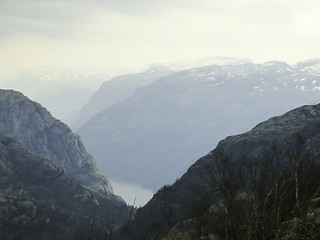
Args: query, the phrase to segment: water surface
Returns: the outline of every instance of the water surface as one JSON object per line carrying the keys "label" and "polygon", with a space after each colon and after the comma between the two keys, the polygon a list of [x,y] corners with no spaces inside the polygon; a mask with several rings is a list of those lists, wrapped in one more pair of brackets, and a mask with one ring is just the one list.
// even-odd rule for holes
{"label": "water surface", "polygon": [[114,181],[110,181],[113,188],[115,194],[122,197],[127,203],[127,204],[132,205],[136,197],[135,206],[140,207],[144,205],[151,199],[153,195],[153,191],[149,189],[144,188],[140,186],[131,184]]}

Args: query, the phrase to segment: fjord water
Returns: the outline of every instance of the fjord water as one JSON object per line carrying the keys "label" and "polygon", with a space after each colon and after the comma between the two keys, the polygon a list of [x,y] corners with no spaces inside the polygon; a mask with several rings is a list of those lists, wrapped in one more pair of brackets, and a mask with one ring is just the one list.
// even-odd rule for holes
{"label": "fjord water", "polygon": [[114,181],[111,180],[111,184],[113,188],[115,195],[121,196],[127,203],[127,204],[131,205],[135,202],[135,206],[140,207],[144,206],[152,197],[153,195],[153,191],[149,189],[144,188],[138,185],[130,184],[122,182]]}

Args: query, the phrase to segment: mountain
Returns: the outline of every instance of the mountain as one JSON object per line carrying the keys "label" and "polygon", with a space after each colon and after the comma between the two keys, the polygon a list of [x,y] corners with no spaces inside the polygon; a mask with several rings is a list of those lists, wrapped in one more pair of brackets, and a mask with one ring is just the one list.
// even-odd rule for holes
{"label": "mountain", "polygon": [[[134,221],[131,225],[131,239],[144,239],[148,236],[157,236],[157,239],[218,239],[222,238],[237,239],[315,239],[319,238],[320,196],[320,182],[319,178],[320,164],[320,104],[304,106],[293,110],[281,116],[272,118],[259,124],[250,131],[238,135],[230,136],[220,142],[216,148],[193,164],[184,175],[171,186],[165,186],[155,194],[148,204],[138,210]],[[167,235],[167,238],[160,238]]]}
{"label": "mountain", "polygon": [[22,93],[10,90],[0,90],[0,130],[24,145],[30,151],[42,157],[52,160],[55,164],[63,169],[87,188],[104,196],[113,196],[113,191],[109,182],[96,166],[96,161],[91,155],[87,153],[83,145],[79,136],[73,133],[69,127],[60,121],[52,117],[50,113],[38,103],[32,101],[22,94]]}
{"label": "mountain", "polygon": [[241,65],[249,63],[252,63],[252,60],[247,58],[243,58],[225,57],[202,57],[204,58],[194,59],[188,59],[175,61],[164,64],[165,66],[174,71],[179,71],[194,68],[198,68],[211,65],[221,65],[219,66],[226,65]]}
{"label": "mountain", "polygon": [[294,68],[298,69],[300,71],[309,73],[315,75],[320,75],[320,59],[318,58],[314,58],[316,59],[312,59],[304,61],[299,62],[294,65]]}
{"label": "mountain", "polygon": [[0,131],[0,238],[4,240],[14,239],[27,240],[50,240],[57,239],[61,240],[74,239],[89,239],[93,216],[95,220],[95,226],[94,233],[95,239],[103,239],[106,224],[113,224],[113,217],[118,216],[114,223],[118,226],[119,224],[123,224],[128,213],[126,204],[110,194],[108,198],[96,194],[85,188],[69,175],[61,168],[54,164],[51,160],[40,157],[29,151],[21,144],[9,137]]}
{"label": "mountain", "polygon": [[[181,176],[194,161],[207,153],[222,139],[229,135],[249,130],[256,124],[272,116],[281,114],[293,108],[318,101],[320,96],[320,76],[313,71],[302,71],[301,65],[291,66],[283,62],[268,62],[263,64],[215,65],[179,71],[159,79],[147,86],[138,90],[129,98],[100,112],[80,128],[77,132],[82,138],[89,152],[93,154],[102,170],[110,179],[142,185],[150,189],[156,190],[165,184],[173,183],[177,176]],[[315,67],[320,61],[315,60],[308,63],[309,68]]]}
{"label": "mountain", "polygon": [[96,114],[105,109],[126,99],[132,95],[135,91],[137,89],[148,85],[155,80],[159,78],[167,75],[172,72],[172,71],[165,67],[160,65],[153,65],[143,72],[136,73],[117,76],[103,83],[97,91],[93,94],[88,102],[84,106],[79,114],[76,121],[71,125],[73,129],[77,129],[90,119]]}
{"label": "mountain", "polygon": [[216,64],[217,65],[238,65],[252,62],[250,59],[242,59],[227,57],[217,57],[211,58],[207,57],[193,60],[184,60],[167,63],[162,65],[150,64],[145,71],[136,73],[121,75],[104,82],[101,86],[92,96],[89,101],[85,104],[76,120],[70,125],[74,129],[78,129],[95,115],[109,107],[126,99],[132,95],[138,88],[147,86],[154,81],[171,73],[182,70]]}

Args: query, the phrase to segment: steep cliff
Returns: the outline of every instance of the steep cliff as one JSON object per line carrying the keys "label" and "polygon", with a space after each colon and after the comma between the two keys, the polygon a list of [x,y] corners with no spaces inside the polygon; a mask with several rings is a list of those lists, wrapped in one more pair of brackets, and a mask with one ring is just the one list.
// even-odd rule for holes
{"label": "steep cliff", "polygon": [[[118,216],[114,223],[118,224],[122,224],[126,218],[127,214],[127,208],[125,203],[121,202],[115,196],[106,198],[92,192],[85,188],[69,175],[61,168],[54,164],[51,160],[40,157],[29,151],[21,144],[17,142],[12,138],[7,136],[0,131],[0,239],[19,239],[23,240],[36,239],[62,239],[87,239],[90,234],[90,229],[92,222],[92,218],[95,217],[95,233],[98,239],[103,239],[106,224],[111,224],[113,216]],[[96,213],[94,217],[94,209],[96,209]]]}
{"label": "steep cliff", "polygon": [[60,121],[56,119],[44,108],[39,104],[30,100],[21,93],[10,90],[0,90],[0,130],[23,144],[26,148],[42,157],[47,158],[51,160],[86,187],[105,196],[112,195],[113,191],[109,182],[96,166],[95,160],[91,155],[87,153],[83,145],[79,136],[73,133],[69,127]]}

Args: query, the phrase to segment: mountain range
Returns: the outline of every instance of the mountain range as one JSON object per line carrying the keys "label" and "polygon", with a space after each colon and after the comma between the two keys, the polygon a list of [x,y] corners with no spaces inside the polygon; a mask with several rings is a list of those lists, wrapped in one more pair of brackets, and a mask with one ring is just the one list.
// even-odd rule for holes
{"label": "mountain range", "polygon": [[320,92],[320,59],[315,59],[296,64],[291,66],[283,62],[269,62],[262,64],[247,63],[234,65],[214,65],[178,71],[158,79],[146,86],[138,89],[129,97],[118,103],[110,106],[99,112],[82,126],[77,132],[81,137],[89,152],[93,154],[102,170],[110,179],[142,185],[150,189],[156,190],[165,184],[173,183],[177,176],[182,175],[194,161],[208,152],[217,144],[219,140],[229,135],[243,132],[248,130],[261,121],[270,117],[281,114],[293,108],[306,104],[313,104],[319,100]]}
{"label": "mountain range", "polygon": [[[218,239],[222,238],[235,239],[283,239],[299,239],[303,238],[316,239],[320,237],[318,232],[320,212],[320,182],[318,176],[320,169],[319,155],[320,131],[320,104],[304,106],[293,110],[281,116],[272,118],[255,126],[252,130],[242,134],[230,136],[220,142],[216,148],[190,166],[187,172],[172,185],[162,187],[145,206],[129,213],[127,205],[111,192],[101,192],[100,186],[95,190],[91,184],[86,184],[69,174],[67,168],[59,166],[59,161],[54,161],[40,156],[0,130],[0,210],[1,222],[0,235],[2,239],[102,239],[110,237],[114,230],[118,230],[114,236],[123,236],[127,239]],[[18,116],[31,126],[23,109],[31,115],[36,112],[47,115],[44,109],[18,92],[1,90],[1,122],[13,122],[16,130],[15,135],[22,129],[26,136],[30,134],[14,116]],[[41,121],[33,119],[34,128],[29,131],[39,129],[38,134],[44,130],[39,128]],[[39,108],[36,110],[26,106],[24,102]]]}
{"label": "mountain range", "polygon": [[[249,131],[243,130],[277,112],[305,102],[317,103],[320,89],[320,59],[314,59],[291,66],[282,62],[270,62],[262,64],[216,65],[174,72],[137,89],[129,96],[99,113],[80,128],[79,133],[90,133],[91,147],[105,148],[102,162],[104,170],[111,169],[112,178],[143,184],[155,189],[165,181],[181,176],[171,185],[164,185],[144,207],[129,210],[125,202],[114,194],[110,183],[97,166],[96,160],[85,149],[86,143],[66,125],[52,116],[45,108],[17,91],[0,89],[0,239],[109,239],[113,237],[133,240],[138,239],[186,239],[318,239],[320,224],[320,181],[318,176],[320,169],[320,105],[306,105],[260,123]],[[216,138],[229,133],[234,134],[220,141],[215,148]],[[123,156],[123,161],[112,155],[113,150]],[[200,154],[211,147],[196,163],[196,154]],[[177,149],[182,152],[184,157],[179,157]],[[189,165],[187,157],[194,158]],[[185,167],[187,172],[178,174]],[[195,154],[198,147],[202,149]]]}
{"label": "mountain range", "polygon": [[91,97],[87,103],[83,106],[77,118],[71,125],[72,129],[77,129],[92,118],[95,115],[105,109],[111,106],[121,102],[131,96],[139,88],[144,87],[150,84],[157,79],[172,73],[173,72],[166,67],[161,65],[153,65],[146,69],[145,71],[136,73],[128,74],[117,76],[109,80],[104,82],[99,88]]}

